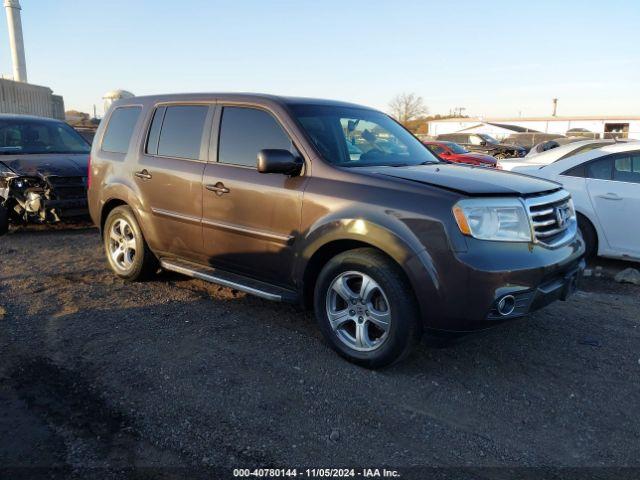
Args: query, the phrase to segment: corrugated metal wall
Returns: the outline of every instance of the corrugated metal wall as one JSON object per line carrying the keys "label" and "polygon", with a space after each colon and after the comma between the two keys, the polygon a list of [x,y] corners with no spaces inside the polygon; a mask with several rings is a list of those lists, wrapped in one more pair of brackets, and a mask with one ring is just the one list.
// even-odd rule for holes
{"label": "corrugated metal wall", "polygon": [[64,105],[62,97],[57,95],[53,95],[51,88],[19,82],[6,79],[0,79],[0,113],[9,113],[35,115],[54,118],[64,120]]}

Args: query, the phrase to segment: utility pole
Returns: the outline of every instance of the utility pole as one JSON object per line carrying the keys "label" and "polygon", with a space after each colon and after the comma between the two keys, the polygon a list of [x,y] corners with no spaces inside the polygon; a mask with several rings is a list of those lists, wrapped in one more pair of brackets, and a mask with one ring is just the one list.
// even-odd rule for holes
{"label": "utility pole", "polygon": [[552,116],[555,117],[557,116],[557,110],[558,98],[553,98],[552,103],[553,101],[553,109]]}

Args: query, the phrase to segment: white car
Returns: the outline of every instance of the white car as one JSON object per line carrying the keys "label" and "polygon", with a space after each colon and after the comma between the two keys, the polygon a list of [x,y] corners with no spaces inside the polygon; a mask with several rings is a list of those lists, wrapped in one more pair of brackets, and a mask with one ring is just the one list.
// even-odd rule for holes
{"label": "white car", "polygon": [[523,158],[515,158],[500,160],[498,163],[498,168],[509,171],[517,167],[536,165],[538,166],[547,165],[556,161],[589,151],[598,148],[609,145],[614,144],[614,140],[583,140],[566,144],[541,153],[538,153],[532,156],[528,155]]}
{"label": "white car", "polygon": [[515,167],[512,171],[555,181],[562,184],[572,195],[578,218],[578,224],[587,245],[587,255],[597,255],[628,260],[640,261],[640,141],[610,145],[559,160],[546,165],[532,165]]}

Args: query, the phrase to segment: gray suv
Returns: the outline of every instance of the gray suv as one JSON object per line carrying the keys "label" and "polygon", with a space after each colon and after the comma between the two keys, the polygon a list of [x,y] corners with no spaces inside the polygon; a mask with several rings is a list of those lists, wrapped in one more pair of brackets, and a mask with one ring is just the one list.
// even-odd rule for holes
{"label": "gray suv", "polygon": [[509,173],[440,162],[417,139],[385,113],[343,102],[246,94],[188,94],[129,98],[115,103],[99,127],[92,147],[88,195],[90,214],[102,232],[105,254],[113,273],[129,281],[151,276],[160,268],[221,284],[273,301],[292,302],[315,311],[318,324],[329,345],[351,361],[371,368],[386,365],[407,355],[424,330],[458,332],[484,328],[522,316],[574,291],[583,263],[584,242],[576,232],[576,219],[570,195],[556,183]]}

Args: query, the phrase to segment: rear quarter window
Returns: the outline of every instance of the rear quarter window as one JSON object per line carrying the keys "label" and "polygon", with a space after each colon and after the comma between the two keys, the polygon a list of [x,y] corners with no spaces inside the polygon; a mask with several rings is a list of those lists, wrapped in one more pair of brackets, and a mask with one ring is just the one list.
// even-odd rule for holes
{"label": "rear quarter window", "polygon": [[102,142],[101,149],[106,152],[126,154],[128,150],[129,145],[133,132],[141,111],[141,107],[118,107],[112,113],[109,119],[108,124]]}

